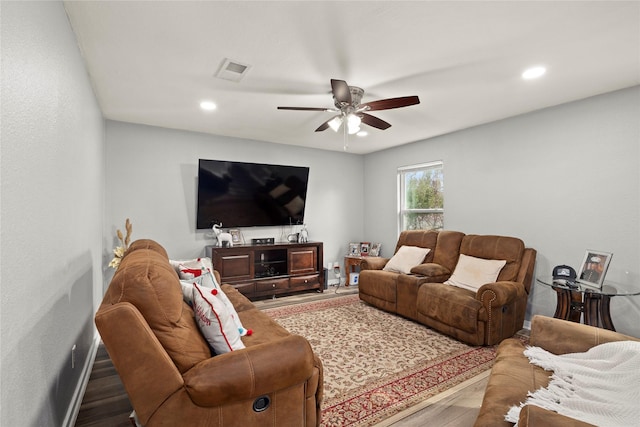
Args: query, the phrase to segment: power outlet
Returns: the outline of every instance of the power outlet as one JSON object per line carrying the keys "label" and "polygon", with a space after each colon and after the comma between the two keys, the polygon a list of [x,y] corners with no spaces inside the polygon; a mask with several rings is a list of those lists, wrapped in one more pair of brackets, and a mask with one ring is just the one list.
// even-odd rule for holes
{"label": "power outlet", "polygon": [[76,347],[75,343],[72,347],[71,352],[71,368],[74,369],[75,369],[76,355]]}

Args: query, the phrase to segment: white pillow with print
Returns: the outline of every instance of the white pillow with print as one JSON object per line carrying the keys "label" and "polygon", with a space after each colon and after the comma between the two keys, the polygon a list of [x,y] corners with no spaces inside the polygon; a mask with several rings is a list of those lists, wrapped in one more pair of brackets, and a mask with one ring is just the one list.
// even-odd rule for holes
{"label": "white pillow with print", "polygon": [[213,294],[211,288],[206,288],[194,283],[193,286],[193,302],[196,321],[202,333],[216,354],[222,354],[245,348],[235,323],[223,302]]}
{"label": "white pillow with print", "polygon": [[253,331],[251,329],[247,329],[243,326],[237,313],[233,305],[227,296],[222,290],[212,273],[207,272],[189,281],[182,280],[181,284],[183,291],[183,297],[186,302],[193,305],[193,301],[188,297],[193,293],[189,291],[193,283],[200,285],[214,291],[213,295],[220,299],[227,309],[241,336],[252,335]]}

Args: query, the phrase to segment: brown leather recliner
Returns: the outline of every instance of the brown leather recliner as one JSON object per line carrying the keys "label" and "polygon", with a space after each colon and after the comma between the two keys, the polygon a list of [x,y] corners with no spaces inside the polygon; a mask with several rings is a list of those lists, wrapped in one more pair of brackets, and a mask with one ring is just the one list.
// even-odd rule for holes
{"label": "brown leather recliner", "polygon": [[[383,310],[398,314],[419,322],[471,345],[492,345],[512,336],[523,327],[529,290],[532,282],[536,251],[526,247],[521,240],[513,237],[468,235],[455,231],[412,230],[402,232],[399,237],[395,252],[402,246],[416,246],[431,249],[422,264],[414,267],[409,275],[382,270],[390,258],[370,257],[362,260],[358,286],[360,299]],[[485,284],[477,292],[445,284],[455,269],[460,254],[491,260],[505,260],[506,264],[500,272],[496,282]]]}
{"label": "brown leather recliner", "polygon": [[217,426],[319,426],[323,386],[322,364],[303,337],[291,334],[253,306],[251,302],[229,285],[221,286],[237,311],[244,326],[253,330],[253,334],[241,338],[247,348],[212,357],[211,352],[194,319],[193,310],[184,302],[178,276],[161,245],[151,240],[138,240],[131,245],[114,276],[94,319],[105,346],[122,381],[138,418],[142,424],[149,427],[162,425]]}
{"label": "brown leather recliner", "polygon": [[[498,346],[496,358],[485,391],[482,404],[474,427],[512,427],[513,424],[503,419],[511,406],[518,405],[526,400],[528,394],[548,385],[552,372],[530,363],[529,359],[524,355],[525,345],[520,339],[515,338],[505,340]],[[582,324],[544,316],[536,315],[532,319],[529,345],[540,347],[554,354],[563,354],[583,352],[597,345],[608,342],[626,340],[640,341],[640,339],[624,335],[620,333]],[[522,427],[546,427],[550,426],[573,427],[588,427],[593,425],[532,405],[525,405],[521,410],[518,425]]]}

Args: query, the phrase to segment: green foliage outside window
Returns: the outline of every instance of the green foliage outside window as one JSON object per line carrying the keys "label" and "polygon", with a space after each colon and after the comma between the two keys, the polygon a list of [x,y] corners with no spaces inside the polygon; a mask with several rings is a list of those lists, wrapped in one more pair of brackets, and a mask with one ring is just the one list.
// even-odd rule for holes
{"label": "green foliage outside window", "polygon": [[442,163],[438,163],[427,166],[400,171],[402,183],[401,229],[405,230],[422,229],[432,229],[439,230],[443,228],[444,204],[444,192]]}

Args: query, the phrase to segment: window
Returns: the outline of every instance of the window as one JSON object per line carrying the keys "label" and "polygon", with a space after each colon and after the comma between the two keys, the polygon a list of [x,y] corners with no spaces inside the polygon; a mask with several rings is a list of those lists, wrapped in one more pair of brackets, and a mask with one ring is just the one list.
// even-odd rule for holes
{"label": "window", "polygon": [[443,182],[443,163],[439,161],[425,164],[403,167],[398,169],[399,201],[399,230],[430,229],[439,230],[443,228],[444,209],[443,200],[444,191]]}

